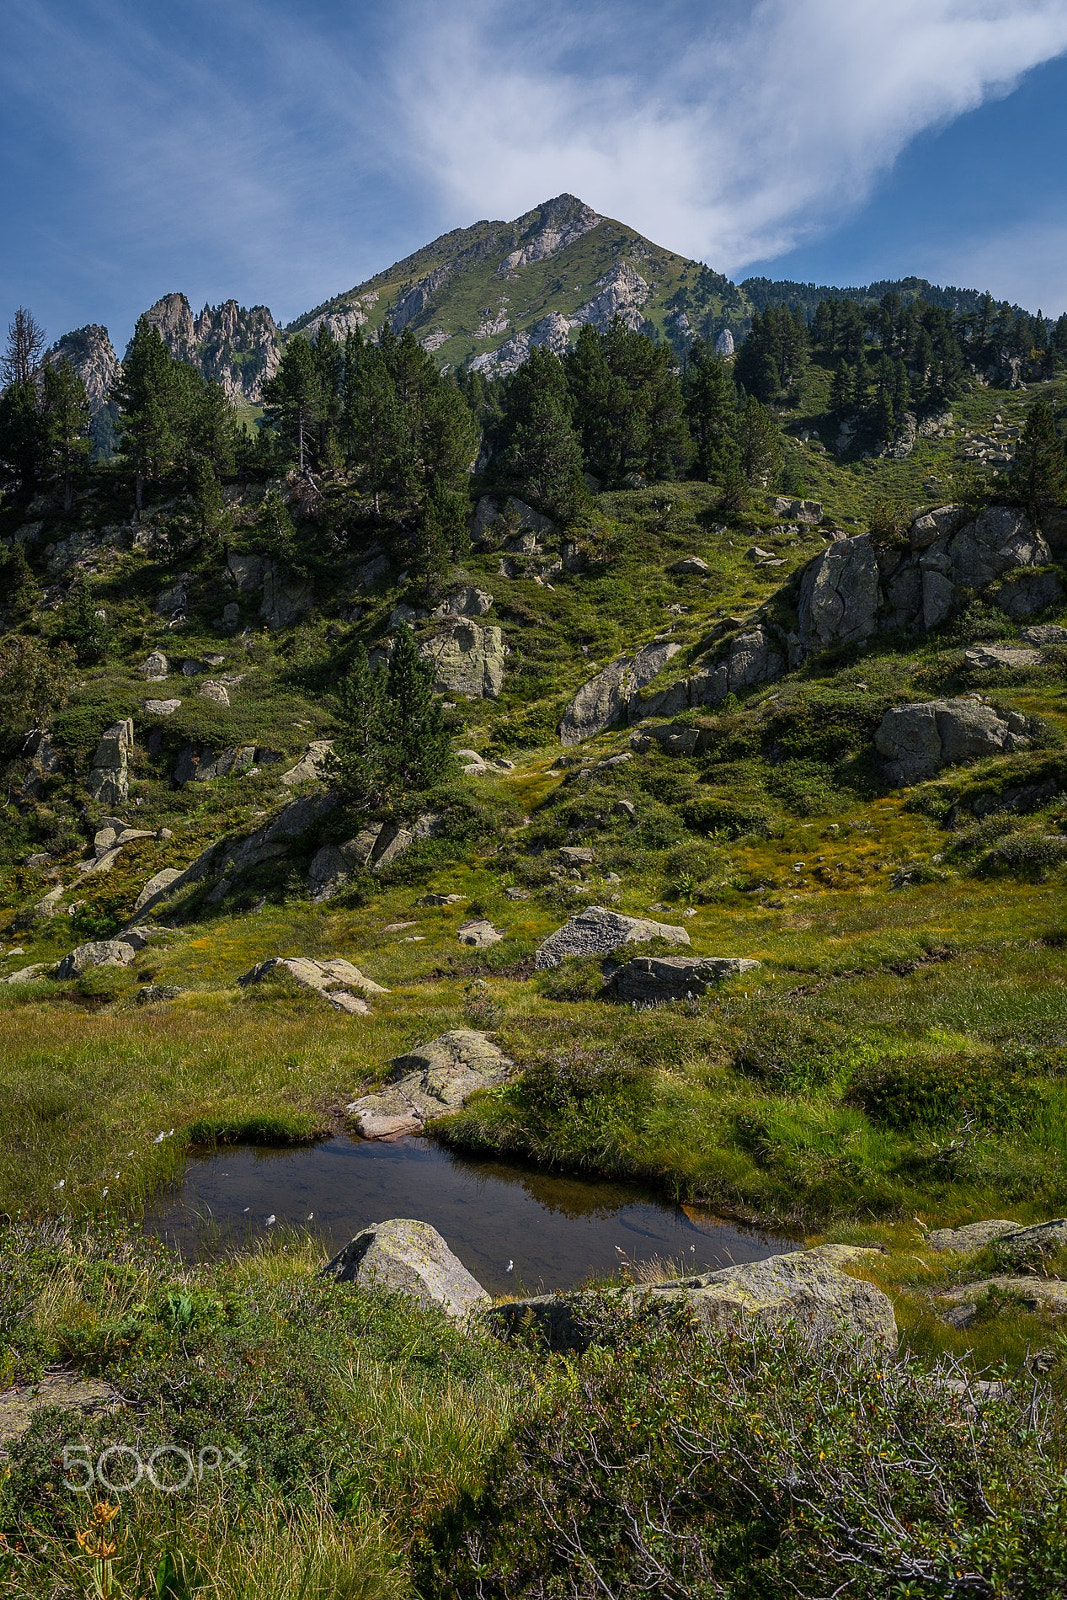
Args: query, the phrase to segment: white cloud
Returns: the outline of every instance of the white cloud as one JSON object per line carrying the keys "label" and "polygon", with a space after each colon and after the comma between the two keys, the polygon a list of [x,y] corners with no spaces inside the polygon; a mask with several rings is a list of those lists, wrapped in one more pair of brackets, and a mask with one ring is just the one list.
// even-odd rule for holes
{"label": "white cloud", "polygon": [[539,25],[526,24],[515,0],[414,0],[394,73],[397,148],[466,215],[510,215],[566,189],[658,240],[732,272],[790,249],[862,203],[879,177],[916,135],[1010,90],[1025,71],[1067,50],[1066,0],[767,0],[715,12],[677,7],[662,16],[617,1],[542,11]]}

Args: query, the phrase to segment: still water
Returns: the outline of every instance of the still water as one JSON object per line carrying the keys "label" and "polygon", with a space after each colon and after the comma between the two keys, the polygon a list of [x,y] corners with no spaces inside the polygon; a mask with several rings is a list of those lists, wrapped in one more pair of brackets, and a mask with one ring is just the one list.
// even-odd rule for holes
{"label": "still water", "polygon": [[335,1251],[366,1225],[393,1217],[419,1218],[435,1226],[470,1271],[492,1294],[572,1287],[592,1274],[609,1274],[625,1263],[668,1257],[693,1272],[749,1261],[794,1248],[790,1241],[720,1220],[693,1207],[678,1207],[637,1186],[553,1174],[502,1163],[465,1159],[419,1137],[384,1144],[338,1137],[299,1151],[237,1147],[191,1160],[180,1185],[163,1195],[144,1226],[193,1258],[255,1241],[276,1227],[309,1228]]}

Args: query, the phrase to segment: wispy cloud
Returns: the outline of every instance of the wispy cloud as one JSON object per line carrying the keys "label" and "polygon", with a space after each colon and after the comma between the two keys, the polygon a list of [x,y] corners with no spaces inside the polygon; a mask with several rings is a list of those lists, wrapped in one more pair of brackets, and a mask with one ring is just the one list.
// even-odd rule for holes
{"label": "wispy cloud", "polygon": [[565,189],[674,248],[733,272],[813,238],[862,204],[881,175],[915,136],[1010,90],[1021,74],[1067,50],[1067,0],[661,0],[540,0],[397,0],[392,8],[354,0],[190,0],[178,9],[161,0],[5,0],[0,11],[0,193],[10,230],[0,271],[0,295],[39,306],[47,288],[57,318],[113,318],[120,340],[148,300],[179,286],[193,298],[264,300],[286,318],[355,283],[438,232],[487,216],[510,217]]}
{"label": "wispy cloud", "polygon": [[762,0],[747,6],[669,8],[665,17],[629,2],[547,9],[536,26],[522,23],[515,0],[415,0],[409,13],[408,48],[394,69],[398,135],[410,159],[467,213],[511,215],[537,199],[566,188],[658,239],[731,271],[786,251],[862,203],[877,180],[915,136],[1011,89],[1023,72],[1067,50],[1067,4],[1053,0]]}
{"label": "wispy cloud", "polygon": [[1052,216],[1045,214],[1005,227],[994,226],[980,237],[959,240],[949,248],[934,246],[923,270],[939,282],[962,282],[987,288],[998,298],[1004,298],[1054,317],[1067,313],[1067,222],[1061,214]]}

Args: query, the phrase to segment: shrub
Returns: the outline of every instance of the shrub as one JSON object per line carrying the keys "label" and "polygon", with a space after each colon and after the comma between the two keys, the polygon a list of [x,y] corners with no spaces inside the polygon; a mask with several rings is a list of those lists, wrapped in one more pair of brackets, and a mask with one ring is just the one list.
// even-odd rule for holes
{"label": "shrub", "polygon": [[1038,1098],[1034,1084],[1001,1057],[982,1061],[963,1054],[939,1057],[908,1056],[879,1064],[855,1079],[850,1096],[874,1122],[902,1131],[941,1127],[968,1119],[993,1131],[1008,1131],[1025,1126],[1035,1109]]}
{"label": "shrub", "polygon": [[823,1020],[815,1021],[789,1010],[765,1012],[760,1018],[758,1027],[735,1052],[731,1063],[735,1070],[758,1080],[779,1091],[792,1091],[825,1085],[845,1070],[852,1070],[870,1047]]}
{"label": "shrub", "polygon": [[606,1595],[628,1600],[652,1594],[746,1600],[772,1596],[850,1594],[870,1600],[910,1596],[1012,1595],[1022,1600],[1062,1591],[1067,1571],[1067,1493],[1061,1476],[1062,1450],[1052,1419],[1029,1423],[1030,1390],[1005,1390],[982,1405],[980,1425],[974,1425],[974,1393],[951,1368],[931,1376],[909,1360],[880,1363],[838,1351],[814,1351],[797,1339],[718,1332],[713,1343],[678,1317],[671,1326],[649,1324],[639,1311],[617,1321],[606,1349],[592,1350],[546,1379],[539,1410],[491,1462],[484,1491],[437,1521],[421,1555],[416,1587],[443,1600],[593,1600]]}
{"label": "shrub", "polygon": [[580,1001],[601,998],[605,989],[605,983],[602,958],[597,956],[574,956],[563,959],[556,967],[547,969],[537,975],[536,989],[548,998],[559,1001]]}
{"label": "shrub", "polygon": [[706,796],[693,798],[683,806],[682,815],[686,825],[694,831],[709,836],[722,836],[731,839],[752,835],[764,838],[771,838],[782,831],[769,808],[756,803],[734,800],[716,796]]}
{"label": "shrub", "polygon": [[1067,834],[1032,834],[1016,833],[1008,837],[998,846],[984,857],[979,869],[986,875],[999,875],[1015,877],[1028,882],[1041,882],[1067,863]]}

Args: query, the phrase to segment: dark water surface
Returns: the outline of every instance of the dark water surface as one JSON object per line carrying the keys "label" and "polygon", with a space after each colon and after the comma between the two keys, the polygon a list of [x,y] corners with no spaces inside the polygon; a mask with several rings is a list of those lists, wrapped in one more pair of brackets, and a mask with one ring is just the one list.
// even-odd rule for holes
{"label": "dark water surface", "polygon": [[420,1138],[381,1144],[339,1137],[299,1151],[236,1147],[190,1161],[180,1187],[165,1194],[145,1219],[145,1228],[197,1258],[258,1239],[271,1227],[309,1227],[336,1250],[366,1225],[393,1217],[418,1218],[433,1225],[477,1279],[492,1293],[571,1287],[592,1274],[610,1273],[625,1262],[662,1257],[685,1263],[686,1270],[704,1270],[762,1258],[794,1247],[788,1240],[725,1222],[691,1207],[682,1208],[636,1186],[553,1174],[502,1163],[464,1159]]}

